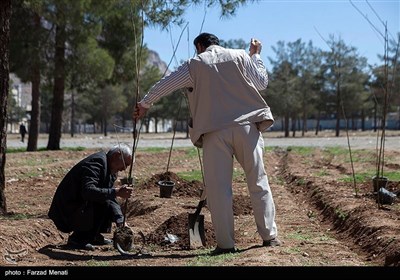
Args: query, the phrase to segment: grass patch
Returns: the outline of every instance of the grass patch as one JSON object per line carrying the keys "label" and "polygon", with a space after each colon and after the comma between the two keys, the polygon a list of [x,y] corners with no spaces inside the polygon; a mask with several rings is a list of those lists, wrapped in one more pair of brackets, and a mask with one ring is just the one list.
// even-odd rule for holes
{"label": "grass patch", "polygon": [[0,219],[11,220],[22,220],[29,219],[35,216],[31,214],[19,213],[11,213],[1,217]]}
{"label": "grass patch", "polygon": [[[356,183],[360,183],[368,181],[371,177],[370,173],[356,173],[355,175]],[[339,178],[339,182],[340,181],[348,183],[353,183],[353,177],[352,175],[348,175],[341,178]]]}
{"label": "grass patch", "polygon": [[146,148],[139,148],[137,149],[144,152],[153,153],[158,153],[167,151],[171,150],[169,148],[155,147],[150,147]]}
{"label": "grass patch", "polygon": [[291,248],[287,248],[283,250],[285,253],[290,254],[301,254],[302,252],[303,251],[299,248],[297,247],[293,247]]}
{"label": "grass patch", "polygon": [[335,211],[335,213],[339,219],[343,220],[343,221],[347,219],[348,215],[348,213],[347,213],[341,209],[340,208],[336,208]]}
{"label": "grass patch", "polygon": [[300,155],[304,156],[311,155],[314,153],[315,149],[314,147],[310,147],[294,146],[289,146],[287,149],[288,152],[293,152]]}
{"label": "grass patch", "polygon": [[[357,162],[362,163],[368,162],[366,163],[372,162],[374,163],[376,159],[376,155],[375,152],[371,151],[361,150],[352,150],[352,156],[353,162]],[[350,159],[349,154],[346,158],[346,162],[350,162]]]}
{"label": "grass patch", "polygon": [[340,155],[346,155],[348,153],[348,149],[340,147],[327,147],[323,149],[323,152],[329,155],[339,156]]}
{"label": "grass patch", "polygon": [[400,181],[400,171],[396,171],[386,172],[384,170],[384,177],[386,177],[391,181]]}
{"label": "grass patch", "polygon": [[[374,173],[374,171],[370,170],[372,171],[361,172],[363,173],[355,173],[356,183],[360,183],[367,182],[371,181]],[[384,172],[384,174],[383,176],[388,178],[391,181],[400,181],[400,171],[392,171],[388,172]],[[339,181],[346,182],[353,182],[353,176],[351,175],[352,176],[348,175],[350,176],[345,176],[339,179]]]}
{"label": "grass patch", "polygon": [[198,151],[198,149],[196,148],[188,148],[184,149],[186,153],[186,156],[191,159],[194,158],[198,158],[198,154],[200,152],[200,156],[201,154],[200,150],[199,152]]}
{"label": "grass patch", "polygon": [[[27,148],[25,147],[22,147],[18,148],[8,148],[6,149],[6,153],[18,153],[27,152]],[[60,150],[65,151],[82,151],[86,150],[86,148],[81,146],[76,146],[78,147],[64,147]],[[39,148],[38,147],[37,151],[33,151],[35,152],[39,152],[48,151],[47,148],[43,147]]]}
{"label": "grass patch", "polygon": [[201,170],[191,170],[193,171],[183,172],[178,172],[177,175],[181,178],[187,181],[191,181],[196,180],[202,182],[203,182],[203,180]]}
{"label": "grass patch", "polygon": [[94,267],[105,266],[110,266],[109,262],[107,261],[97,261],[93,259],[92,259],[88,261],[87,260],[87,265],[90,266]]}
{"label": "grass patch", "polygon": [[303,186],[306,185],[306,180],[303,178],[299,178],[296,180],[296,184],[299,186]]}
{"label": "grass patch", "polygon": [[197,256],[195,259],[190,261],[185,265],[190,266],[220,266],[226,263],[229,264],[229,262],[238,256],[239,256],[238,253],[230,253],[213,256],[209,255],[209,250],[201,250],[200,253],[204,251],[205,254]]}
{"label": "grass patch", "polygon": [[307,241],[312,239],[312,237],[309,233],[305,232],[301,231],[303,230],[299,230],[295,232],[292,232],[286,235],[286,236],[288,239],[292,239],[302,241]]}
{"label": "grass patch", "polygon": [[319,177],[322,176],[328,176],[329,174],[329,172],[325,169],[320,169],[315,175]]}

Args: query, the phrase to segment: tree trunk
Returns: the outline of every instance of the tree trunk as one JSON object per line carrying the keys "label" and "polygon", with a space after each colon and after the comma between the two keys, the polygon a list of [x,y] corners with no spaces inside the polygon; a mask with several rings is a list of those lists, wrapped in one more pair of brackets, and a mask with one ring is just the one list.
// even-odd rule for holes
{"label": "tree trunk", "polygon": [[297,121],[295,117],[293,115],[292,118],[292,124],[291,128],[292,132],[292,137],[295,137],[296,129],[296,121]]}
{"label": "tree trunk", "polygon": [[2,0],[2,4],[0,6],[0,109],[1,107],[0,118],[0,214],[3,215],[7,213],[7,209],[5,193],[5,174],[6,156],[7,134],[7,101],[9,89],[9,50],[10,32],[11,4],[11,0]]}
{"label": "tree trunk", "polygon": [[377,111],[378,107],[377,106],[377,102],[374,102],[374,132],[378,131],[377,130]]}
{"label": "tree trunk", "polygon": [[341,103],[340,88],[340,84],[339,81],[337,86],[336,105],[336,137],[339,137],[340,133],[340,129],[341,109]]}
{"label": "tree trunk", "polygon": [[[38,50],[34,52],[35,57],[32,68],[32,79],[31,77],[32,85],[32,93],[31,91],[32,99],[31,104],[32,108],[31,113],[31,118],[29,128],[29,133],[27,151],[37,151],[37,145],[40,128],[40,84],[41,80],[40,65],[39,44],[35,46]],[[35,27],[39,29],[41,28],[40,23],[41,25],[40,16],[35,13],[34,16]]]}
{"label": "tree trunk", "polygon": [[103,132],[105,137],[109,136],[108,135],[107,128],[108,125],[107,118],[104,118],[103,125]]}
{"label": "tree trunk", "polygon": [[321,111],[319,109],[318,111],[317,117],[316,128],[315,135],[318,135],[318,133],[320,130],[321,129],[320,124],[320,115]]}
{"label": "tree trunk", "polygon": [[305,133],[307,130],[307,119],[305,109],[303,112],[302,127],[302,135],[304,138]]}
{"label": "tree trunk", "polygon": [[66,29],[64,25],[58,25],[56,29],[55,55],[54,84],[52,106],[52,110],[50,127],[49,138],[47,148],[49,150],[59,150],[60,148],[61,131],[64,96],[65,82],[65,55]]}
{"label": "tree trunk", "polygon": [[289,114],[287,111],[285,114],[284,120],[285,118],[284,123],[285,121],[284,126],[284,133],[285,137],[289,137],[289,118],[290,120]]}
{"label": "tree trunk", "polygon": [[364,131],[365,131],[365,111],[363,108],[361,111],[361,130]]}
{"label": "tree trunk", "polygon": [[72,138],[74,137],[75,127],[75,109],[74,94],[74,90],[72,86],[71,88],[71,121],[70,134]]}

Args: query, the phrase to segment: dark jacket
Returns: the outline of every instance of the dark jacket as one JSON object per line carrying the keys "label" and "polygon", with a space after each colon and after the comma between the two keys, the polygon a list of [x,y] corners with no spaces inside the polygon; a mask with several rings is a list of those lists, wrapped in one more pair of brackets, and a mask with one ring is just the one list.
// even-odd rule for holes
{"label": "dark jacket", "polygon": [[103,207],[109,212],[108,215],[114,222],[123,222],[123,215],[120,206],[116,200],[116,192],[113,186],[116,179],[116,175],[111,175],[107,163],[106,152],[98,152],[87,157],[74,166],[66,175],[58,186],[48,213],[49,218],[52,219],[58,229],[63,232],[68,233],[72,231],[83,231],[92,230],[94,223],[94,210]]}
{"label": "dark jacket", "polygon": [[25,125],[21,124],[19,130],[19,131],[21,135],[25,135],[27,133],[27,129],[26,129]]}

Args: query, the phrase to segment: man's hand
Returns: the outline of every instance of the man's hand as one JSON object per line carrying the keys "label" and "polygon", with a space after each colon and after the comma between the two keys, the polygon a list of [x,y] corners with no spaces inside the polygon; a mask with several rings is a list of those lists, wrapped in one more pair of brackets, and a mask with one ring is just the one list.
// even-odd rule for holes
{"label": "man's hand", "polygon": [[139,103],[137,103],[135,107],[135,109],[133,114],[133,118],[136,122],[139,119],[143,118],[143,117],[146,113],[148,110],[149,109],[144,107]]}
{"label": "man's hand", "polygon": [[256,39],[252,38],[251,41],[249,51],[250,51],[249,55],[252,56],[254,54],[259,54],[261,53],[262,45],[260,41]]}
{"label": "man's hand", "polygon": [[127,198],[131,197],[133,189],[134,188],[128,187],[125,185],[121,187],[116,187],[116,196],[127,199]]}

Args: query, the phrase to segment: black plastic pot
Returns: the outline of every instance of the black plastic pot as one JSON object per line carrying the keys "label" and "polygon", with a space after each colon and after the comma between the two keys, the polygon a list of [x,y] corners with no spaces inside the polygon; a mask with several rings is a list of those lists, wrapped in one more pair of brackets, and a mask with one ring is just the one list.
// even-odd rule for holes
{"label": "black plastic pot", "polygon": [[172,195],[173,189],[175,185],[176,184],[172,181],[166,180],[161,180],[163,181],[158,181],[157,184],[160,188],[160,198],[170,198]]}
{"label": "black plastic pot", "polygon": [[380,177],[374,176],[373,178],[372,176],[373,191],[374,193],[378,192],[380,188],[386,188],[388,182],[388,178],[386,177]]}

